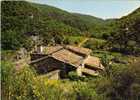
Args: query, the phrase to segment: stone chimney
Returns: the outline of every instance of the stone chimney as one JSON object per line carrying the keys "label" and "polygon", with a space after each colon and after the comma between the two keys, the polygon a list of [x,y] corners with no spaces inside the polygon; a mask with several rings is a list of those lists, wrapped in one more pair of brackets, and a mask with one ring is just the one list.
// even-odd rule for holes
{"label": "stone chimney", "polygon": [[39,45],[37,48],[37,53],[43,53],[43,46]]}

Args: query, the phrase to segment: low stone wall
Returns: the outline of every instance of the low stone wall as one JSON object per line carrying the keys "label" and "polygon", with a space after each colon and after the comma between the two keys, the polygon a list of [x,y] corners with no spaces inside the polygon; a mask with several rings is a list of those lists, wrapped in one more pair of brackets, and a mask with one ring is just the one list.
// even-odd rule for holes
{"label": "low stone wall", "polygon": [[68,72],[75,69],[76,68],[70,65],[55,59],[54,58],[49,56],[45,56],[43,55],[43,57],[41,57],[42,55],[36,55],[34,56],[35,58],[39,56],[40,57],[42,58],[40,58],[32,61],[30,65],[31,65],[36,69],[39,74],[46,74],[56,70],[61,70],[60,75],[61,78],[65,78],[66,77]]}
{"label": "low stone wall", "polygon": [[57,70],[50,72],[45,75],[49,78],[47,79],[53,79],[57,80],[60,79],[60,70]]}

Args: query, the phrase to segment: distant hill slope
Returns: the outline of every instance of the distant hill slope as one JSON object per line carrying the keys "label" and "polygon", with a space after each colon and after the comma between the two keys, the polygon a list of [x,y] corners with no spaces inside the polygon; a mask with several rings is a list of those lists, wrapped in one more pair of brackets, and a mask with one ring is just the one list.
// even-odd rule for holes
{"label": "distant hill slope", "polygon": [[62,35],[67,34],[71,35],[75,35],[76,34],[81,35],[82,31],[79,27],[84,26],[84,23],[81,23],[81,26],[76,23],[77,22],[82,22],[77,20],[79,20],[79,19],[71,14],[62,10],[60,10],[56,8],[48,6],[41,5],[30,3],[23,1],[2,1],[2,15],[1,20],[2,20],[1,24],[2,28],[1,27],[2,35],[2,49],[17,49],[21,47],[30,48],[29,46],[33,45],[32,43],[30,38],[27,37],[32,33],[34,33],[40,35],[44,40],[44,42],[46,42],[50,41],[53,37],[57,37],[57,39],[56,41],[60,42]]}
{"label": "distant hill slope", "polygon": [[115,28],[115,24],[117,19],[111,19],[103,20],[103,19],[88,15],[81,14],[75,13],[74,13],[78,18],[79,16],[79,20],[80,19],[86,22],[86,23],[88,27],[88,32],[90,32],[90,35],[97,38],[104,38],[103,35],[110,35],[114,29]]}
{"label": "distant hill slope", "polygon": [[116,30],[115,30],[113,35],[112,35],[108,41],[109,45],[113,48],[112,49],[123,52],[123,53],[130,54],[140,54],[140,8],[136,9],[135,11],[128,15],[123,17],[117,21]]}
{"label": "distant hill slope", "polygon": [[93,24],[104,24],[105,22],[106,21],[100,18],[89,15],[87,15],[76,13],[72,13],[75,15],[80,18],[80,19],[85,21],[86,23]]}
{"label": "distant hill slope", "polygon": [[[106,21],[100,18],[94,17],[95,16],[86,15],[75,13],[70,13],[61,9],[57,8],[47,5],[33,4],[36,8],[37,6],[41,12],[43,16],[46,20],[54,20],[58,21],[62,23],[78,30],[85,35],[85,34],[88,35],[86,34],[90,35],[89,34],[95,37],[97,37],[101,38],[103,33],[107,33],[108,35],[108,31],[107,29],[110,23],[108,23],[108,20]],[[112,18],[112,23],[114,23],[113,19]],[[102,34],[98,36],[97,35],[97,34]]]}
{"label": "distant hill slope", "polygon": [[74,13],[70,13],[68,12],[52,6],[39,4],[26,2],[27,1],[2,1],[1,6],[1,31],[2,35],[1,39],[2,43],[2,49],[17,49],[21,47],[24,47],[28,49],[32,48],[33,45],[34,47],[34,41],[33,43],[32,39],[28,37],[32,34],[36,34],[40,37],[42,42],[46,44],[55,41],[55,43],[62,43],[65,35],[70,35],[74,36],[81,35],[107,39],[110,35],[111,34],[115,34],[114,29],[116,32],[116,23],[118,23],[118,19],[113,19],[105,20],[92,16]]}
{"label": "distant hill slope", "polygon": [[1,18],[2,22],[1,23],[2,29],[1,27],[2,35],[2,48],[5,49],[17,49],[21,47],[30,48],[29,45],[27,44],[32,43],[30,46],[33,45],[33,44],[28,36],[33,33],[40,35],[43,39],[44,42],[47,43],[52,40],[52,37],[58,43],[60,43],[62,39],[63,35],[84,35],[91,34],[93,30],[96,34],[96,28],[94,28],[99,21],[102,22],[102,19],[96,18],[93,17],[93,18],[92,22],[95,22],[93,23],[89,23],[89,19],[90,21],[92,18],[92,17],[88,19],[88,18],[86,15],[85,18],[79,15],[71,13],[68,12],[57,8],[46,5],[31,3],[24,1],[2,1],[2,7],[1,5],[2,14]]}

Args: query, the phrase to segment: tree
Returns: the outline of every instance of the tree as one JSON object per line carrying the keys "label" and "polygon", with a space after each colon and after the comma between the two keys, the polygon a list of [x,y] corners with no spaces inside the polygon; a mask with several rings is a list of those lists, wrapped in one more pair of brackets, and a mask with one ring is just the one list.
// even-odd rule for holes
{"label": "tree", "polygon": [[103,65],[105,68],[105,74],[107,77],[111,77],[112,73],[111,74],[112,69],[110,63],[109,65],[110,61],[110,60],[107,54],[104,54],[102,57],[101,61]]}

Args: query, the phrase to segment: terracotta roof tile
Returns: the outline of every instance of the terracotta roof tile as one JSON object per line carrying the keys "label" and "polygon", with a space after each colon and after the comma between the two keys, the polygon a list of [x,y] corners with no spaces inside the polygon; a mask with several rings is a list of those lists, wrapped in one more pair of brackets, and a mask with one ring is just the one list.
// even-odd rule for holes
{"label": "terracotta roof tile", "polygon": [[54,58],[63,62],[68,63],[75,66],[76,67],[77,67],[81,64],[82,64],[84,60],[86,66],[87,65],[88,65],[95,68],[102,69],[103,69],[103,67],[100,62],[100,59],[97,57],[89,56],[86,58],[83,56],[81,55],[89,55],[91,52],[91,50],[86,48],[77,47],[68,45],[67,46],[63,46],[57,45],[59,46],[52,46],[46,47],[44,51],[46,51],[43,53],[50,54],[48,55]]}
{"label": "terracotta roof tile", "polygon": [[51,46],[44,48],[44,53],[49,54],[59,51],[61,49],[63,49],[63,47],[59,45],[57,46]]}
{"label": "terracotta roof tile", "polygon": [[88,56],[85,60],[85,65],[89,65],[89,66],[101,69],[103,69],[103,66],[102,66],[99,58],[98,57]]}
{"label": "terracotta roof tile", "polygon": [[66,48],[76,53],[79,53],[85,55],[89,55],[92,51],[90,49],[86,48],[73,46],[67,45]]}
{"label": "terracotta roof tile", "polygon": [[73,53],[68,50],[64,49],[61,50],[52,54],[52,58],[53,57],[57,59],[66,63],[72,64],[73,65],[77,67],[81,64],[84,58],[81,56],[77,55]]}

